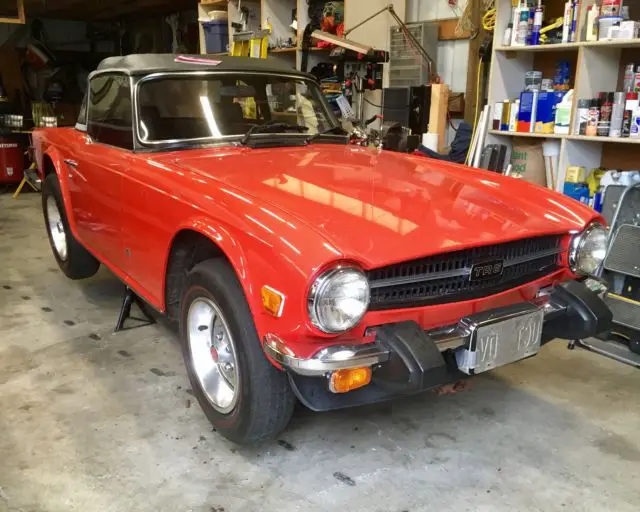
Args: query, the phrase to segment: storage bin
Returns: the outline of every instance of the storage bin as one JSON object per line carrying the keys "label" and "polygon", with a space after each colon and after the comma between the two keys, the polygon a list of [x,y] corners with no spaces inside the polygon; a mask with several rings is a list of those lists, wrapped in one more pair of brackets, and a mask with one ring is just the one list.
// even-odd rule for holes
{"label": "storage bin", "polygon": [[227,51],[227,47],[229,43],[228,23],[226,19],[222,19],[218,20],[207,21],[201,22],[205,37],[206,53],[219,53]]}

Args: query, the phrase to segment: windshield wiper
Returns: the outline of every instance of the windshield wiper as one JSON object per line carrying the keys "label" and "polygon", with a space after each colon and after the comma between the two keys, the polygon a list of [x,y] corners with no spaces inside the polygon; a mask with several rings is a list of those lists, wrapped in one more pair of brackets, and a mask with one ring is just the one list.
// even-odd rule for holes
{"label": "windshield wiper", "polygon": [[308,131],[308,127],[300,125],[278,122],[271,122],[273,123],[255,124],[248,130],[240,141],[242,145],[247,145],[253,134],[262,133],[274,133],[286,131],[294,131],[301,133]]}
{"label": "windshield wiper", "polygon": [[318,138],[322,136],[331,134],[344,135],[348,135],[348,132],[343,129],[339,124],[330,128],[316,133],[312,135],[307,138],[307,143],[310,143]]}

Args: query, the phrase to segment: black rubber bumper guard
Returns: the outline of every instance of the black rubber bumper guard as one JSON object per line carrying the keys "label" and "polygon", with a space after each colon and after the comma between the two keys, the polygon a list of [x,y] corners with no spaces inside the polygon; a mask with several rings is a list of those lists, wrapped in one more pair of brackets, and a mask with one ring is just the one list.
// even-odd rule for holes
{"label": "black rubber bumper guard", "polygon": [[[323,411],[374,403],[410,395],[470,377],[458,369],[454,347],[441,349],[448,344],[442,342],[442,336],[435,337],[422,330],[416,322],[408,321],[394,324],[386,324],[377,328],[377,342],[389,351],[390,358],[373,371],[371,383],[365,387],[343,394],[334,394],[329,391],[327,379],[314,376],[307,376],[289,372],[290,383],[301,402],[312,410]],[[610,328],[612,316],[609,309],[598,295],[581,283],[573,281],[554,288],[549,297],[549,304],[554,305],[544,317],[542,344],[557,338],[572,340],[591,337]]]}

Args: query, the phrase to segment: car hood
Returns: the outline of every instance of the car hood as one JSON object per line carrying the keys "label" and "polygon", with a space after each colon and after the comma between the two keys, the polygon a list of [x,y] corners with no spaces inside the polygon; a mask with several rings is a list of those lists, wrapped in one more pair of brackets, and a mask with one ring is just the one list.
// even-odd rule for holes
{"label": "car hood", "polygon": [[302,148],[249,149],[239,148],[183,152],[175,164],[188,171],[206,176],[253,197],[257,204],[261,201],[320,234],[347,258],[358,260],[367,268],[441,252],[535,236],[580,230],[597,215],[593,210],[562,195],[517,179],[505,177],[494,173],[422,157],[350,146],[316,144]]}

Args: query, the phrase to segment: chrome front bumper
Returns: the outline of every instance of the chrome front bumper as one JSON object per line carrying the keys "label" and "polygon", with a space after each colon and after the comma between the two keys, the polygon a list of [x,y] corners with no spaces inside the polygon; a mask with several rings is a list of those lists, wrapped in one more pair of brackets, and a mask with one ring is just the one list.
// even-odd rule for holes
{"label": "chrome front bumper", "polygon": [[[391,352],[378,342],[356,345],[340,345],[327,347],[317,352],[309,358],[299,358],[277,335],[267,334],[264,340],[264,350],[267,355],[286,369],[298,375],[311,376],[322,376],[337,370],[374,366],[390,360]],[[537,300],[502,308],[487,311],[463,318],[455,325],[425,331],[425,335],[432,341],[441,352],[450,349],[455,350],[468,346],[475,330],[481,325],[489,320],[494,322],[514,315],[528,313],[541,309],[544,316],[564,311],[566,306],[554,302],[545,290],[541,290]]]}

